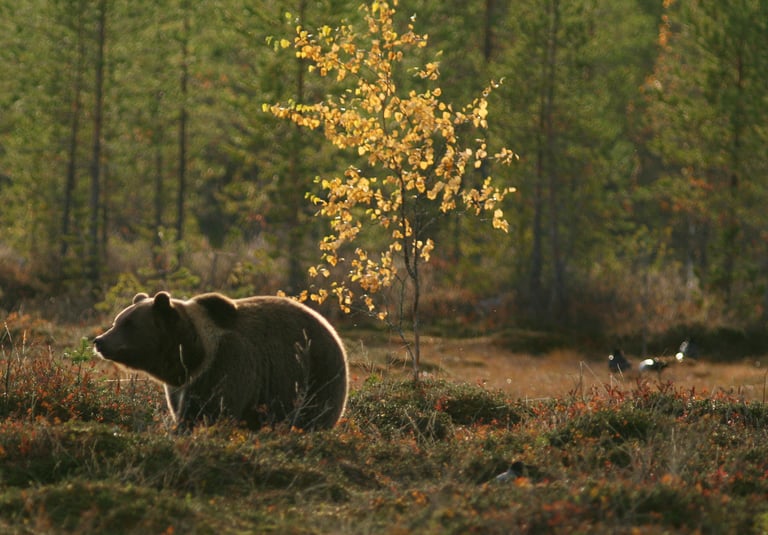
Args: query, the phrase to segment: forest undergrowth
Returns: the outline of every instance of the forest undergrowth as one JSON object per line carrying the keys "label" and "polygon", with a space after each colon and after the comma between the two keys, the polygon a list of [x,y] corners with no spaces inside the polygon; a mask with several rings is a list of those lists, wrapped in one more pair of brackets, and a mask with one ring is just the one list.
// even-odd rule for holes
{"label": "forest undergrowth", "polygon": [[333,430],[309,433],[281,427],[253,433],[226,421],[181,435],[173,432],[158,385],[137,377],[120,379],[92,355],[87,341],[68,350],[53,350],[46,341],[14,337],[7,327],[0,348],[0,531],[11,533],[471,533],[660,533],[765,533],[768,529],[768,408],[763,402],[748,402],[725,393],[701,393],[652,376],[534,401],[510,398],[503,391],[439,378],[426,378],[417,384],[374,370],[352,390],[345,419]]}

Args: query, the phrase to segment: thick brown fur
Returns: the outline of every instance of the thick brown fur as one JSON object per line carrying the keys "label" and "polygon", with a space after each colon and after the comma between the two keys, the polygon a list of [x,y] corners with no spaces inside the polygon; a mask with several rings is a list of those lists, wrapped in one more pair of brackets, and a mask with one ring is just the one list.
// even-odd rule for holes
{"label": "thick brown fur", "polygon": [[127,368],[143,371],[164,384],[169,409],[180,428],[190,427],[199,421],[211,422],[221,417],[231,417],[254,429],[281,422],[305,429],[329,428],[336,424],[345,409],[348,386],[347,358],[342,342],[333,327],[320,315],[306,306],[287,298],[264,296],[233,300],[216,293],[204,294],[185,301],[171,298],[165,291],[151,298],[145,294],[137,294],[132,305],[120,312],[109,330],[94,340],[95,349],[100,356]]}

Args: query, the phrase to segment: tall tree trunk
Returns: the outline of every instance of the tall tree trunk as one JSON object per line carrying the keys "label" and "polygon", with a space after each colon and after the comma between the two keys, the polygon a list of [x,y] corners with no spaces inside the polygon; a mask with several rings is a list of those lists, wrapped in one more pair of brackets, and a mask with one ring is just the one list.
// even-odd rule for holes
{"label": "tall tree trunk", "polygon": [[738,194],[740,185],[741,151],[743,129],[745,121],[744,112],[744,71],[743,42],[736,54],[736,89],[737,95],[731,117],[732,144],[730,150],[730,165],[729,188],[726,222],[724,234],[724,250],[723,271],[725,298],[726,307],[731,304],[732,296],[733,276],[736,260],[739,253],[738,238],[741,230],[737,213]]}
{"label": "tall tree trunk", "polygon": [[183,29],[181,39],[181,58],[180,87],[181,102],[179,113],[178,138],[178,170],[177,203],[176,238],[177,244],[177,266],[181,267],[183,260],[185,213],[185,203],[187,184],[187,150],[188,104],[189,54],[188,46],[190,31],[189,5],[185,2],[182,6],[183,11]]}
{"label": "tall tree trunk", "polygon": [[[413,286],[413,295],[411,303],[411,317],[413,333],[413,344],[411,349],[401,329],[401,336],[409,349],[412,359],[412,372],[414,382],[418,382],[420,374],[420,303],[421,283],[419,270],[420,266],[420,256],[416,246],[421,237],[423,226],[418,212],[417,199],[408,198],[405,179],[401,174],[400,179],[400,228],[402,236],[402,243],[403,259],[407,274]],[[411,203],[414,203],[412,222],[408,215]],[[411,226],[409,234],[408,226],[409,222]],[[401,307],[401,324],[403,314]]]}
{"label": "tall tree trunk", "polygon": [[[75,68],[76,69],[71,107],[70,134],[66,179],[65,183],[61,229],[59,275],[63,275],[62,271],[65,264],[63,260],[67,254],[70,242],[70,224],[77,178],[77,151],[79,143],[80,118],[82,107],[83,73],[85,57],[85,43],[83,17],[78,17],[77,28],[78,53]],[[80,5],[80,14],[83,10]]]}
{"label": "tall tree trunk", "polygon": [[107,255],[109,232],[108,234],[110,210],[110,198],[108,194],[110,181],[110,173],[111,169],[109,163],[110,160],[107,146],[102,153],[102,158],[104,162],[103,168],[101,172],[101,201],[100,214],[101,218],[100,227],[100,237],[99,241],[100,251],[100,258],[107,259]]}
{"label": "tall tree trunk", "polygon": [[[485,9],[482,22],[483,26],[483,40],[482,47],[483,59],[486,66],[490,63],[494,48],[493,28],[496,0],[485,0]],[[448,215],[448,225],[451,231],[451,240],[448,254],[448,258],[457,264],[462,256],[463,229],[462,222],[463,218],[461,213],[452,213]],[[488,177],[490,170],[486,162],[483,162],[480,168],[480,172],[483,179]],[[461,278],[461,273],[455,273],[455,283],[462,284]],[[487,140],[488,131],[483,131]]]}
{"label": "tall tree trunk", "polygon": [[543,204],[544,150],[541,132],[543,127],[544,108],[542,100],[540,107],[539,128],[536,158],[536,168],[534,180],[533,203],[532,243],[531,258],[528,286],[528,291],[530,295],[531,303],[537,313],[541,312],[543,308],[540,299],[542,291],[543,249],[543,231],[542,218]]}
{"label": "tall tree trunk", "polygon": [[490,62],[493,51],[494,42],[493,35],[493,31],[494,11],[496,0],[486,0],[485,5],[484,35],[483,52],[483,56],[486,63]]}
{"label": "tall tree trunk", "polygon": [[[762,310],[762,315],[761,313],[763,323],[768,322],[768,285],[764,285],[763,295]],[[766,273],[768,273],[768,243],[764,243],[763,246],[763,271],[762,271],[764,278]]]}
{"label": "tall tree trunk", "polygon": [[162,108],[162,91],[157,90],[154,100],[154,116],[156,122],[153,135],[153,141],[155,154],[154,207],[153,242],[152,260],[155,270],[159,273],[164,273],[167,269],[167,265],[165,253],[162,249],[163,241],[163,215],[166,209],[166,203],[164,191],[164,166],[162,145],[164,134],[160,112]]}
{"label": "tall tree trunk", "polygon": [[550,70],[551,63],[550,59],[551,23],[545,29],[546,43],[542,50],[540,66],[541,70],[538,109],[538,122],[536,136],[536,164],[533,197],[533,228],[531,260],[528,288],[530,293],[531,303],[537,315],[543,314],[545,306],[543,299],[544,231],[545,183],[551,171],[553,153],[550,138],[553,91],[550,86],[553,80]]}
{"label": "tall tree trunk", "polygon": [[[302,186],[300,178],[302,175],[301,168],[303,164],[301,160],[301,153],[298,149],[303,135],[299,126],[292,126],[292,136],[287,179],[291,184],[287,197],[288,204],[287,209],[288,237],[287,250],[288,272],[287,289],[289,294],[297,294],[303,289],[306,279],[302,261],[304,232],[301,225],[304,206],[304,193],[306,189]],[[295,86],[295,101],[300,104],[305,101],[305,81],[304,77],[305,65],[303,59],[297,58]],[[298,13],[298,24],[304,24],[306,13],[307,4],[306,0],[302,0],[299,4]]]}
{"label": "tall tree trunk", "polygon": [[558,168],[556,164],[556,134],[554,128],[554,111],[559,27],[560,19],[559,0],[552,0],[548,5],[549,28],[548,33],[546,69],[547,69],[544,123],[546,164],[548,184],[548,200],[550,245],[552,254],[553,276],[551,299],[552,311],[557,318],[565,312],[566,306],[564,264],[560,240],[559,191]]}
{"label": "tall tree trunk", "polygon": [[[413,359],[413,380],[418,382],[420,373],[420,305],[421,283],[419,270],[420,258],[418,251],[414,250],[412,262],[411,275],[414,293],[412,303],[412,320],[414,340]],[[414,244],[417,242],[414,239]]]}
{"label": "tall tree trunk", "polygon": [[100,0],[97,25],[97,49],[95,81],[93,149],[92,153],[91,176],[89,247],[90,245],[88,268],[89,276],[92,282],[98,282],[101,270],[101,260],[99,238],[99,220],[101,201],[100,173],[101,167],[101,154],[102,148],[101,139],[103,123],[103,96],[106,30],[106,20],[107,4],[106,0]]}

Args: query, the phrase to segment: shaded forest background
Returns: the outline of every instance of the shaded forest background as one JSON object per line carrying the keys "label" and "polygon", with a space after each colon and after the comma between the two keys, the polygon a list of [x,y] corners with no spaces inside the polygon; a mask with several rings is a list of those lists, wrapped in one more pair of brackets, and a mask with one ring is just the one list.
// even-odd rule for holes
{"label": "shaded forest background", "polygon": [[[495,180],[518,190],[504,201],[510,233],[488,232],[489,225],[454,211],[431,229],[437,246],[427,269],[423,315],[434,328],[524,328],[577,332],[600,340],[646,340],[669,332],[759,333],[766,329],[768,305],[768,4],[759,0],[720,2],[640,0],[468,0],[464,1],[401,0],[398,21],[429,35],[430,42],[413,65],[439,60],[441,88],[448,101],[467,103],[493,79],[504,82],[490,97],[489,139],[496,139],[521,155],[518,164],[493,170]],[[234,296],[281,291],[293,296],[312,283],[306,270],[319,259],[318,243],[328,231],[306,194],[322,194],[315,178],[339,173],[359,156],[337,152],[319,133],[302,130],[263,111],[264,102],[315,102],[341,89],[330,80],[311,76],[292,52],[275,45],[282,38],[292,39],[297,24],[309,28],[360,19],[359,0],[226,1],[0,0],[0,177],[0,311],[32,306],[61,321],[84,320],[97,302],[112,310],[126,304],[125,294],[166,288],[178,293],[218,290]],[[417,88],[420,80],[403,71],[400,86]]]}

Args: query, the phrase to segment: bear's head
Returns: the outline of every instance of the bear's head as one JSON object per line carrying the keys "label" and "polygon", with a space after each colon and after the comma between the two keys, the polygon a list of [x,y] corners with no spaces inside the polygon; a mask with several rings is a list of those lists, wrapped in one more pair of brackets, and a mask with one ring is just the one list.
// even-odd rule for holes
{"label": "bear's head", "polygon": [[184,324],[179,305],[175,303],[167,292],[159,292],[152,298],[142,292],[134,297],[133,304],[118,314],[109,330],[94,339],[95,350],[101,357],[132,369],[143,371],[164,382],[177,385],[184,381],[189,372],[181,360],[181,348]]}

